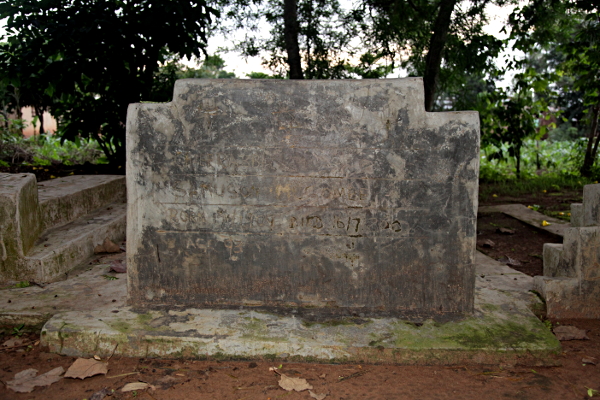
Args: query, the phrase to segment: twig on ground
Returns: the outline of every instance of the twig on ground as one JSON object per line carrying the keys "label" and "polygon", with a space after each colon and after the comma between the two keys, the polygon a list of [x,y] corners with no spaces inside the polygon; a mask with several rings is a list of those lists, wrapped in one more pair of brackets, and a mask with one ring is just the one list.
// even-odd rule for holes
{"label": "twig on ground", "polygon": [[368,372],[367,370],[363,370],[365,371],[360,371],[352,374],[348,376],[342,376],[338,377],[338,382],[340,382],[349,379],[361,376]]}
{"label": "twig on ground", "polygon": [[110,379],[121,377],[127,376],[135,374],[139,374],[139,372],[135,371],[137,372],[133,372],[121,374],[113,376],[108,377],[108,376],[105,378]]}
{"label": "twig on ground", "polygon": [[115,352],[118,346],[118,343],[117,343],[114,348],[111,354],[107,360],[107,362],[111,359]]}

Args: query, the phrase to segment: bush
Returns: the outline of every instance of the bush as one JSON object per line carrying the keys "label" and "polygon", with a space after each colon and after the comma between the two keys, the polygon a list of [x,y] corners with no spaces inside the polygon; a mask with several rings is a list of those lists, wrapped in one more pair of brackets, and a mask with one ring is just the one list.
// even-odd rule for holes
{"label": "bush", "polygon": [[[582,161],[582,156],[586,141],[585,137],[572,141],[540,141],[529,139],[524,141],[522,149],[521,170],[521,177],[527,179],[543,175],[564,176],[579,176],[579,171]],[[509,146],[503,144],[500,148],[491,144],[481,149],[481,156],[480,179],[485,181],[496,182],[516,179],[516,167],[513,159],[490,159],[487,154],[496,154],[500,151],[506,154]]]}
{"label": "bush", "polygon": [[63,141],[54,135],[39,135],[28,138],[23,137],[22,131],[28,124],[23,120],[4,120],[0,115],[0,166],[7,166],[11,164],[41,165],[60,164],[72,165],[88,163],[108,163],[104,154],[96,140],[76,137],[75,141]]}
{"label": "bush", "polygon": [[11,163],[31,161],[33,159],[33,155],[20,145],[23,138],[22,131],[27,125],[27,122],[21,119],[5,119],[3,115],[0,115],[0,166],[7,166],[9,162]]}

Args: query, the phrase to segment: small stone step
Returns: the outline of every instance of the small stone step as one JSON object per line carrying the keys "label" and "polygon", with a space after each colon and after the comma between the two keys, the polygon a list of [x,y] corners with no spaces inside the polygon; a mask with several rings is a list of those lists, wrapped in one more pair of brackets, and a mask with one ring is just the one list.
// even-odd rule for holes
{"label": "small stone step", "polygon": [[561,262],[564,247],[563,244],[544,243],[543,248],[543,275],[551,277],[561,276],[561,270],[564,267]]}
{"label": "small stone step", "polygon": [[64,274],[93,255],[94,248],[107,238],[117,243],[125,239],[127,207],[126,203],[113,203],[65,225],[45,231],[36,242],[34,246],[23,260],[23,269],[29,271],[24,275],[36,282],[50,282],[62,278]]}
{"label": "small stone step", "polygon": [[113,175],[74,175],[72,176],[64,177],[38,183],[38,196],[42,220],[42,230],[64,225],[108,204],[116,202],[126,202],[126,191],[125,176]]}

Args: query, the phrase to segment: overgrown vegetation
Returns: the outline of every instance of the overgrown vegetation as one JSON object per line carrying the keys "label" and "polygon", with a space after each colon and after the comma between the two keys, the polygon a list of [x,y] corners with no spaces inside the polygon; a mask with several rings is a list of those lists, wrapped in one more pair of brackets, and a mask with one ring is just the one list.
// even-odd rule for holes
{"label": "overgrown vegetation", "polygon": [[557,176],[547,175],[530,179],[514,180],[508,180],[492,182],[487,181],[485,185],[480,185],[479,190],[480,198],[487,199],[497,196],[507,196],[518,197],[534,193],[547,194],[558,193],[565,190],[574,190],[581,191],[584,185],[597,182],[592,181],[587,178],[572,176],[557,175]]}
{"label": "overgrown vegetation", "polygon": [[[55,164],[73,165],[89,163],[105,163],[109,162],[97,141],[91,138],[76,137],[73,141],[65,141],[55,135],[37,135],[26,138],[22,135],[22,131],[26,126],[26,122],[22,120],[10,120],[5,124],[0,124],[0,166],[7,166],[18,163],[29,165],[41,166]],[[0,122],[3,122],[1,116]]]}
{"label": "overgrown vegetation", "polygon": [[[586,144],[586,138],[579,138],[573,141],[557,141],[526,139],[522,142],[520,152],[520,179],[529,180],[545,176],[557,177],[561,176],[568,177],[579,177],[579,169],[582,163],[582,150]],[[510,150],[510,143],[500,142],[496,144],[487,144],[481,148],[480,178],[485,181],[494,182],[518,179],[517,168],[517,162],[514,157],[499,157],[498,154],[507,154]],[[600,170],[596,166],[590,179],[596,180],[600,175]]]}

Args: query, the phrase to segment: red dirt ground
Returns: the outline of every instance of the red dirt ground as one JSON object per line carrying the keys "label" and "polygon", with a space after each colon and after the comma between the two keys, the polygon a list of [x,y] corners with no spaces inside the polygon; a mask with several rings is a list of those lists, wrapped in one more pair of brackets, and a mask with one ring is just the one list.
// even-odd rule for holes
{"label": "red dirt ground", "polygon": [[[262,399],[311,400],[309,392],[287,392],[278,386],[278,376],[269,367],[282,365],[281,372],[289,376],[305,378],[314,388],[313,392],[327,395],[326,400],[374,399],[478,399],[587,399],[587,388],[600,389],[600,366],[582,363],[582,359],[593,357],[600,359],[600,320],[572,320],[560,322],[588,330],[590,340],[563,342],[563,353],[556,357],[563,365],[558,367],[533,368],[516,365],[469,365],[420,367],[389,365],[359,365],[295,364],[276,361],[244,362],[142,359],[114,357],[109,361],[109,370],[106,376],[100,375],[82,380],[64,378],[48,387],[38,387],[31,393],[17,393],[0,386],[0,399],[78,400],[91,398],[93,394],[105,388],[114,389],[114,394],[106,400],[137,399],[163,400],[180,399],[214,399],[221,400]],[[29,350],[19,349],[3,350],[0,357],[0,381],[5,382],[12,379],[16,373],[28,368],[35,368],[44,373],[58,366],[67,369],[75,359],[46,352],[38,344]],[[127,383],[144,381],[155,386],[155,390],[122,393],[120,389]],[[32,341],[38,340],[34,334],[26,337]]]}

